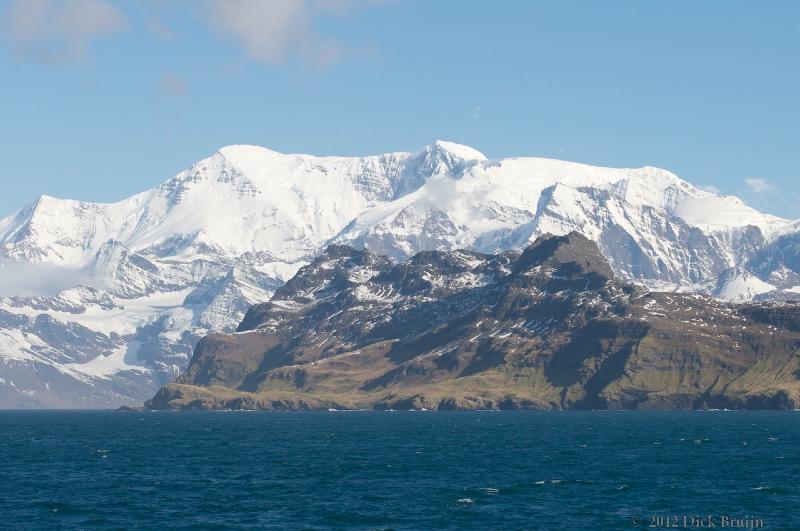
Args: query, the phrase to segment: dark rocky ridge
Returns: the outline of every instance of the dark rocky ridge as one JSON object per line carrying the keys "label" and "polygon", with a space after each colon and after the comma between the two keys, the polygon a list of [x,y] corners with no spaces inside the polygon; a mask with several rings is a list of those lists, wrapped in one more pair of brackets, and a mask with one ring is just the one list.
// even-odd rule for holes
{"label": "dark rocky ridge", "polygon": [[406,262],[395,263],[385,256],[333,245],[280,289],[268,303],[252,306],[234,335],[211,334],[199,342],[187,371],[146,403],[152,409],[309,409],[313,408],[442,409],[671,409],[726,408],[790,409],[800,405],[800,305],[767,303],[737,305],[698,295],[651,292],[616,280],[608,263],[593,242],[574,232],[564,237],[543,236],[521,253],[489,255],[469,251],[421,252]]}

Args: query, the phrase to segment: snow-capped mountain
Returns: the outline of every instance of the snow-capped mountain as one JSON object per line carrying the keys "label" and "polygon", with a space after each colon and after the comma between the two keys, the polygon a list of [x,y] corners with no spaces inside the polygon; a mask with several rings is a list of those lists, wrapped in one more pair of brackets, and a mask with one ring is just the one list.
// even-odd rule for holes
{"label": "snow-capped mountain", "polygon": [[470,147],[438,141],[415,153],[394,153],[365,157],[320,157],[279,153],[256,146],[228,146],[155,188],[110,205],[42,197],[0,223],[0,406],[111,406],[142,401],[187,366],[195,341],[209,331],[234,331],[250,305],[268,300],[274,291],[329,244],[342,243],[402,259],[422,250],[468,248],[487,253],[523,248],[545,233],[580,232],[596,241],[617,275],[626,280],[672,290],[707,292],[736,300],[800,297],[800,226],[754,210],[734,197],[721,196],[698,189],[669,172],[658,168],[612,169],[539,158],[489,159]]}

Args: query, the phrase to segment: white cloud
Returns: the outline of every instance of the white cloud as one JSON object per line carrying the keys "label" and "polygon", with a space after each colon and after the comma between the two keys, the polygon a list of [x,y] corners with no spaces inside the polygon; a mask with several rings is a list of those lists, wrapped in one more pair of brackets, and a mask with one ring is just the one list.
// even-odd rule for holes
{"label": "white cloud", "polygon": [[72,269],[54,266],[23,263],[7,260],[0,260],[0,296],[53,296],[66,289],[81,285],[99,288],[107,287],[105,280],[93,272],[79,269]]}
{"label": "white cloud", "polygon": [[720,194],[721,190],[717,187],[713,185],[700,185],[696,187],[701,190],[716,194]]}
{"label": "white cloud", "polygon": [[16,53],[23,57],[44,62],[70,62],[84,58],[88,53],[90,43],[97,38],[118,32],[126,26],[128,18],[117,8],[104,0],[11,0],[5,11],[5,33]]}
{"label": "white cloud", "polygon": [[763,193],[773,192],[777,190],[775,186],[769,183],[766,179],[760,178],[745,178],[745,185],[752,191],[759,194],[765,194]]}
{"label": "white cloud", "polygon": [[344,51],[344,46],[334,39],[326,37],[317,30],[314,23],[316,18],[325,14],[342,15],[364,7],[373,7],[385,3],[375,0],[212,0],[209,20],[212,25],[241,44],[250,58],[259,63],[281,64],[294,57],[315,65],[327,64],[339,58]]}

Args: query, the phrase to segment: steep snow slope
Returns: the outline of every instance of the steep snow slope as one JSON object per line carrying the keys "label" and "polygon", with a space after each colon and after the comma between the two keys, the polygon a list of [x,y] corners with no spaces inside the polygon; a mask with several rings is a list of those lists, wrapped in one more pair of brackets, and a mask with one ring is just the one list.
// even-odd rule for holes
{"label": "steep snow slope", "polygon": [[512,248],[521,248],[545,233],[564,234],[576,230],[598,241],[618,274],[631,281],[663,281],[678,285],[691,285],[717,276],[720,272],[741,262],[741,252],[763,244],[766,238],[789,226],[786,220],[757,212],[735,198],[718,196],[696,188],[667,171],[649,167],[637,169],[612,169],[538,158],[520,158],[495,161],[484,161],[458,167],[451,173],[437,175],[416,191],[362,214],[332,241],[373,249],[396,258],[405,258],[425,248],[450,249],[464,247],[490,253]]}
{"label": "steep snow slope", "polygon": [[775,291],[775,287],[743,269],[735,268],[724,273],[719,279],[716,287],[713,291],[713,295],[723,299],[740,302],[753,300],[760,295],[766,294]]}
{"label": "steep snow slope", "polygon": [[394,153],[365,157],[322,157],[279,153],[256,146],[227,146],[157,187],[110,205],[42,197],[0,223],[0,305],[0,405],[105,406],[139,402],[186,366],[197,338],[209,331],[232,331],[252,304],[263,301],[330,243],[344,243],[404,259],[421,250],[467,248],[485,252],[522,248],[544,233],[566,234],[574,229],[596,240],[617,274],[629,281],[707,292],[736,299],[797,297],[800,291],[799,226],[749,208],[736,198],[719,196],[698,189],[669,172],[658,168],[616,169],[538,158],[489,160],[473,148],[439,141],[415,153]]}
{"label": "steep snow slope", "polygon": [[324,242],[354,217],[377,202],[389,200],[419,186],[428,174],[447,169],[460,159],[437,144],[415,155],[401,153],[361,158],[314,157],[302,155],[282,155],[266,149],[252,146],[230,146],[203,160],[159,187],[114,204],[104,205],[42,197],[0,225],[0,238],[9,256],[71,267],[85,266],[108,241],[120,242],[132,251],[194,257],[200,252],[213,252],[236,256],[246,252],[281,250],[284,259],[295,260],[306,258],[310,249]]}

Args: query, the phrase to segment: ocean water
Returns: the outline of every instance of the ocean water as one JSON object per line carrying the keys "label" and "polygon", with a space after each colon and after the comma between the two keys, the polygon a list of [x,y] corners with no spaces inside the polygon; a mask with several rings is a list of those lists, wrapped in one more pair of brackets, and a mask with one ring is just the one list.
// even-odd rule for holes
{"label": "ocean water", "polygon": [[800,529],[800,412],[194,412],[8,412],[0,412],[0,529],[500,529],[585,529],[688,528],[711,515],[718,529],[724,516],[737,518],[738,528]]}

